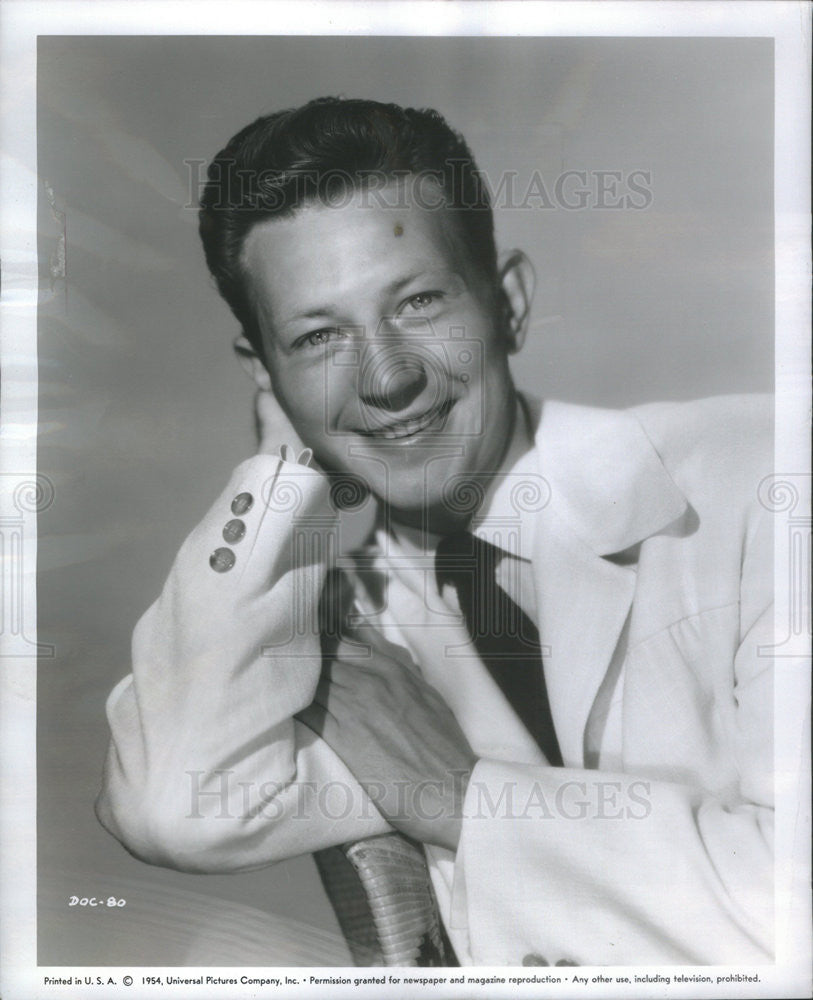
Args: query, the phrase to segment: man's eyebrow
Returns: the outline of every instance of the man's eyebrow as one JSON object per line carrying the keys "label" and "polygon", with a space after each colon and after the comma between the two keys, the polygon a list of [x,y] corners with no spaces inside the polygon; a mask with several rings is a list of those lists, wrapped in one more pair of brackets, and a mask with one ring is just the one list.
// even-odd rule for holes
{"label": "man's eyebrow", "polygon": [[393,295],[398,293],[411,284],[424,278],[428,278],[438,280],[446,280],[453,279],[462,280],[462,276],[452,269],[444,267],[425,269],[415,272],[408,276],[397,280],[391,283],[385,290],[388,295]]}
{"label": "man's eyebrow", "polygon": [[317,306],[302,312],[296,313],[287,319],[285,323],[300,319],[307,319],[316,318],[333,315],[334,307],[326,305],[324,306]]}
{"label": "man's eyebrow", "polygon": [[338,311],[335,307],[329,304],[325,304],[308,308],[304,310],[293,313],[277,322],[278,327],[282,328],[302,320],[319,319],[329,319],[335,317]]}

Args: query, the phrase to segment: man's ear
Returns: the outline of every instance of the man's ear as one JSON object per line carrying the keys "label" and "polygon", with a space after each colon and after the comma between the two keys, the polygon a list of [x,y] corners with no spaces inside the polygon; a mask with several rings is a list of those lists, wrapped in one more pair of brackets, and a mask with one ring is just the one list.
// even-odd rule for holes
{"label": "man's ear", "polygon": [[528,330],[530,311],[535,285],[535,274],[531,262],[522,251],[514,250],[501,257],[499,264],[499,274],[501,309],[501,321],[503,334],[506,339],[509,353],[515,353],[522,348]]}
{"label": "man's ear", "polygon": [[233,348],[243,369],[261,390],[271,391],[271,382],[269,373],[263,361],[245,336],[241,335],[233,342]]}

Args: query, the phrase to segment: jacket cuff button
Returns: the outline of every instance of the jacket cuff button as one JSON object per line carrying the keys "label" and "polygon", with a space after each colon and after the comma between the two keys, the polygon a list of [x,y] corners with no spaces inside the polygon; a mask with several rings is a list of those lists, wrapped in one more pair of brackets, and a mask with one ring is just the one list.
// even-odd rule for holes
{"label": "jacket cuff button", "polygon": [[235,544],[241,541],[245,534],[246,530],[246,524],[241,520],[236,518],[229,521],[224,527],[222,532],[222,536],[225,541],[231,544]]}
{"label": "jacket cuff button", "polygon": [[228,548],[222,547],[215,550],[211,555],[209,561],[210,566],[215,572],[222,573],[229,571],[234,566],[236,559],[235,554]]}
{"label": "jacket cuff button", "polygon": [[231,504],[231,510],[233,514],[239,516],[250,510],[254,503],[254,499],[251,493],[247,492],[242,492],[235,497]]}

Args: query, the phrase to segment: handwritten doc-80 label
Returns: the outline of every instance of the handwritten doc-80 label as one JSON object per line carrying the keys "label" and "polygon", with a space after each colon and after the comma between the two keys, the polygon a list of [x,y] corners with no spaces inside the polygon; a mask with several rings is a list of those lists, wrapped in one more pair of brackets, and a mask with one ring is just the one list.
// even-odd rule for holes
{"label": "handwritten doc-80 label", "polygon": [[73,895],[69,897],[68,905],[72,907],[77,905],[81,907],[122,907],[126,905],[126,899],[111,896],[106,899],[99,897],[80,897]]}

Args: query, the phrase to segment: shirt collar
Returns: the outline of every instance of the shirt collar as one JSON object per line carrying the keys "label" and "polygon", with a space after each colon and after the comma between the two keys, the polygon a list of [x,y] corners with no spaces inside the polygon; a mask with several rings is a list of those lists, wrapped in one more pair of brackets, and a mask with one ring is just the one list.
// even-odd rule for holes
{"label": "shirt collar", "polygon": [[526,500],[540,495],[541,480],[539,473],[529,412],[522,399],[518,396],[512,439],[499,470],[490,477],[484,500],[472,519],[470,530],[479,538],[516,557],[530,560],[533,552],[535,517],[538,507]]}

